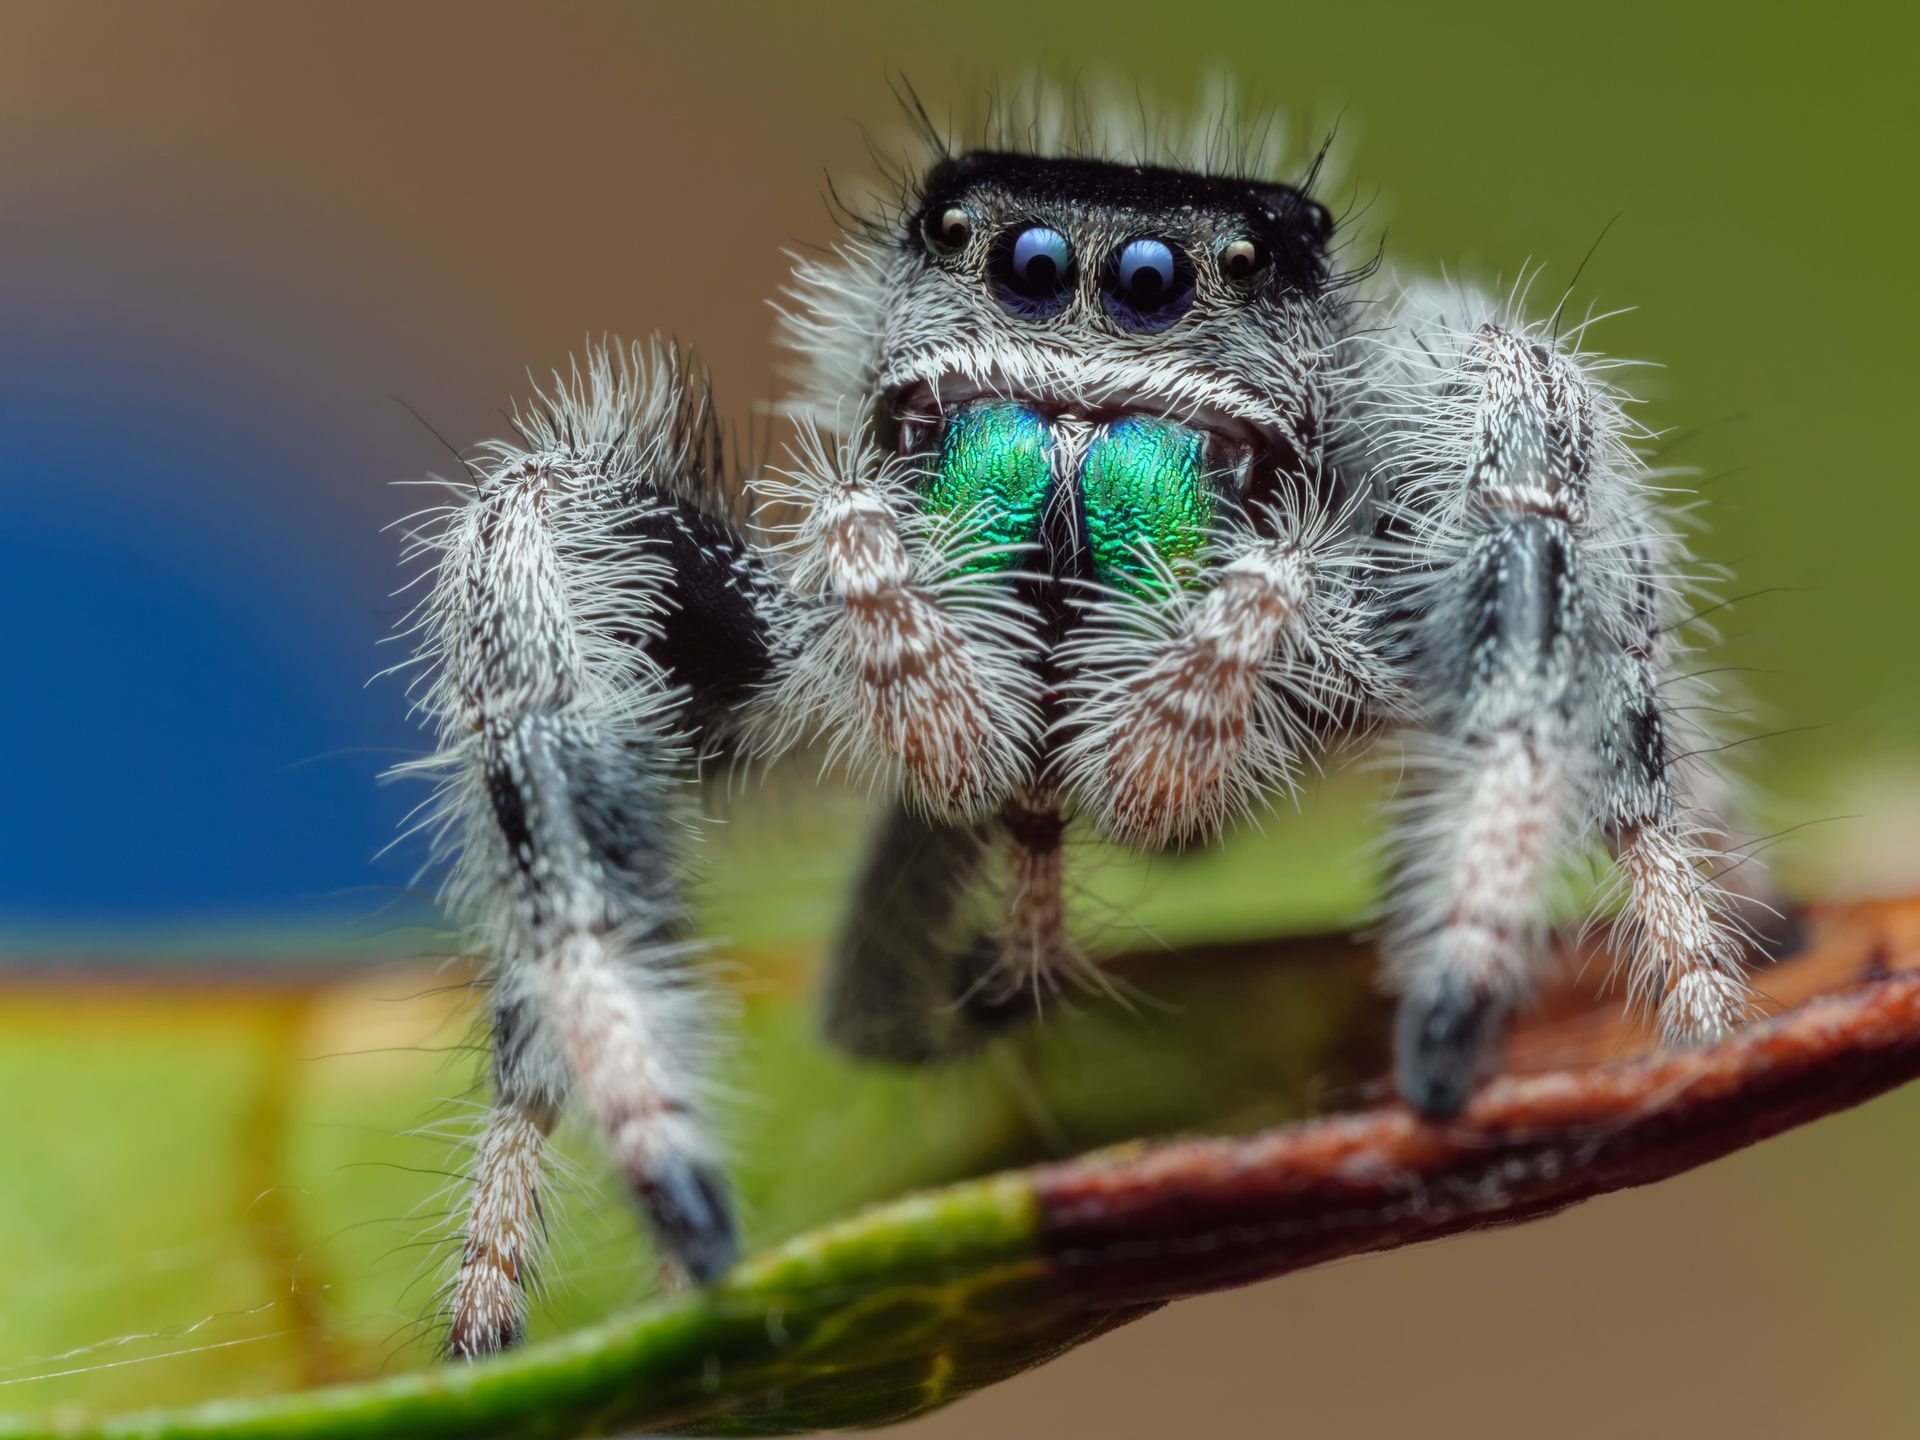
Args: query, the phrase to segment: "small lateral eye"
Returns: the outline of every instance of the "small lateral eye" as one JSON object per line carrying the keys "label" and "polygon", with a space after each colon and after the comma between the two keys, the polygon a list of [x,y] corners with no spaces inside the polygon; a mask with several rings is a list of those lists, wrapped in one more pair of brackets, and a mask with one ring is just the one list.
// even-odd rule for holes
{"label": "small lateral eye", "polygon": [[971,237],[973,227],[971,215],[961,206],[949,206],[929,214],[925,223],[925,236],[929,247],[939,253],[952,254],[963,248]]}
{"label": "small lateral eye", "polygon": [[1003,304],[1014,314],[1037,319],[1057,312],[1070,299],[1078,272],[1070,242],[1060,233],[1047,226],[1031,225],[1000,238],[989,265]]}
{"label": "small lateral eye", "polygon": [[1254,279],[1266,266],[1268,258],[1263,247],[1250,237],[1241,237],[1230,242],[1220,250],[1219,261],[1221,271],[1230,281],[1245,282]]}

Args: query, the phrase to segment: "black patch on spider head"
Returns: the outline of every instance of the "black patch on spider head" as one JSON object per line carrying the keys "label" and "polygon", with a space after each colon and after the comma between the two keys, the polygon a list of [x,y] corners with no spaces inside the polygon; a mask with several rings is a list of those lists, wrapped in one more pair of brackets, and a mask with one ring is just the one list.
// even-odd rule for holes
{"label": "black patch on spider head", "polygon": [[[907,241],[937,255],[968,238],[944,223],[950,211],[963,211],[972,226],[985,228],[994,239],[1022,224],[1045,223],[1068,235],[1101,231],[1158,237],[1221,269],[1229,280],[1242,279],[1250,291],[1273,290],[1317,294],[1326,287],[1330,273],[1328,250],[1334,228],[1330,212],[1299,189],[1284,184],[1082,158],[1045,158],[1008,152],[976,151],[942,160],[926,175]],[[1223,265],[1219,249],[1239,236],[1253,243],[1255,254],[1243,277]]]}

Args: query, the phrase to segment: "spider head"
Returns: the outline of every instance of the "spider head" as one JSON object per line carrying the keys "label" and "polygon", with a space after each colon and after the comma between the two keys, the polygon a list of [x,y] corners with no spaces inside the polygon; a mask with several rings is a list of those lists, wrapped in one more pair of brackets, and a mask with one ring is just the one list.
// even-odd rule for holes
{"label": "spider head", "polygon": [[1284,185],[1088,159],[1038,157],[998,152],[973,152],[940,161],[924,178],[918,209],[907,216],[902,243],[920,259],[925,301],[945,289],[983,320],[1009,320],[1022,327],[1011,333],[1073,344],[1121,343],[1136,348],[1181,348],[1179,335],[1225,334],[1261,300],[1318,293],[1327,284],[1331,217],[1322,206]]}
{"label": "spider head", "polygon": [[1048,515],[1067,514],[1067,544],[1050,543],[1051,562],[1124,587],[1145,543],[1170,562],[1197,555],[1225,513],[1245,506],[1312,445],[1318,422],[1314,362],[1330,343],[1329,213],[1288,185],[1084,159],[975,152],[941,160],[928,174],[879,261],[887,280],[872,339],[876,420],[883,444],[924,463],[923,501],[932,511],[966,511],[991,549],[979,563],[988,568],[1022,564],[1020,548],[1042,542]]}

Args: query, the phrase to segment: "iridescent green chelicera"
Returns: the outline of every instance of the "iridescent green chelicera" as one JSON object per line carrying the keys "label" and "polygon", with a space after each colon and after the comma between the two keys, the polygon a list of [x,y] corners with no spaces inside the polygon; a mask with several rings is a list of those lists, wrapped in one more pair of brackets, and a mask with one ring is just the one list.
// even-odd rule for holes
{"label": "iridescent green chelicera", "polygon": [[[988,402],[955,413],[946,426],[936,467],[930,473],[922,491],[924,508],[931,514],[965,520],[953,530],[952,545],[971,553],[983,547],[1019,546],[1038,537],[1051,476],[1051,435],[1045,420],[1031,410],[1015,403]],[[1024,558],[1018,550],[998,549],[963,560],[961,570],[990,573],[1015,567]]]}
{"label": "iridescent green chelicera", "polygon": [[1146,546],[1177,570],[1204,551],[1215,516],[1215,495],[1205,467],[1205,438],[1194,430],[1162,420],[1130,416],[1104,427],[1091,445],[1081,476],[1082,498],[1095,573],[1104,583],[1140,594],[1156,587],[1152,574],[1136,552]]}

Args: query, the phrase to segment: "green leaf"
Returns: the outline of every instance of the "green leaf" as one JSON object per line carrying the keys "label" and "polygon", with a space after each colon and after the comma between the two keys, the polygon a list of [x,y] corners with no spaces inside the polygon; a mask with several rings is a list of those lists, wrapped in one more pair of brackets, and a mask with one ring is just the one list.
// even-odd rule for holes
{"label": "green leaf", "polygon": [[[481,1074],[461,968],[305,964],[283,944],[274,955],[194,969],[180,964],[12,985],[0,1015],[0,1093],[23,1098],[9,1122],[10,1177],[0,1188],[0,1265],[12,1292],[0,1311],[0,1411],[94,1416],[229,1397],[237,1402],[432,1367],[434,1291],[451,1269],[448,1216]],[[706,928],[731,937],[729,977],[741,999],[726,1137],[753,1250],[763,1250],[892,1196],[1142,1136],[1192,1130],[1243,1131],[1296,1116],[1316,1081],[1341,1075],[1338,1053],[1370,992],[1370,973],[1330,955],[1323,968],[1260,964],[1258,947],[1151,957],[1116,967],[1125,1001],[1073,994],[1049,1001],[1044,1022],[966,1065],[911,1072],[847,1063],[818,1044],[812,1013],[814,954],[845,881],[857,817],[807,810],[786,830],[756,822],[733,827],[713,884]],[[1238,852],[1214,851],[1166,864],[1088,863],[1093,907],[1110,906],[1165,944],[1268,931],[1293,908],[1320,920],[1341,849],[1253,837]],[[562,1133],[567,1168],[532,1338],[575,1344],[621,1314],[646,1338],[680,1311],[658,1300],[645,1237],[588,1135]],[[1101,1321],[1075,1317],[1058,1333],[1043,1319],[1028,1344],[1046,1353]],[[974,1383],[942,1364],[934,1390]]]}
{"label": "green leaf", "polygon": [[[1438,1130],[1391,1106],[1250,1137],[1141,1146],[977,1181],[894,1202],[790,1242],[745,1265],[713,1291],[667,1299],[494,1361],[262,1398],[93,1420],[76,1412],[0,1425],[0,1435],[290,1440],[294,1437],[559,1437],[645,1431],[763,1434],[880,1423],[932,1408],[1133,1318],[1161,1301],[1380,1248],[1544,1215],[1591,1195],[1676,1173],[1920,1075],[1920,968],[1890,969],[1883,960],[1920,927],[1920,905],[1862,907],[1827,917],[1815,948],[1771,977],[1782,992],[1813,998],[1717,1047],[1501,1080],[1486,1089],[1459,1125]],[[1324,971],[1337,946],[1291,947],[1285,969]],[[1601,1024],[1588,1044],[1599,1055],[1617,1050],[1620,1037]],[[1908,945],[1899,966],[1920,967]],[[1568,1048],[1563,1024],[1551,1043]]]}

